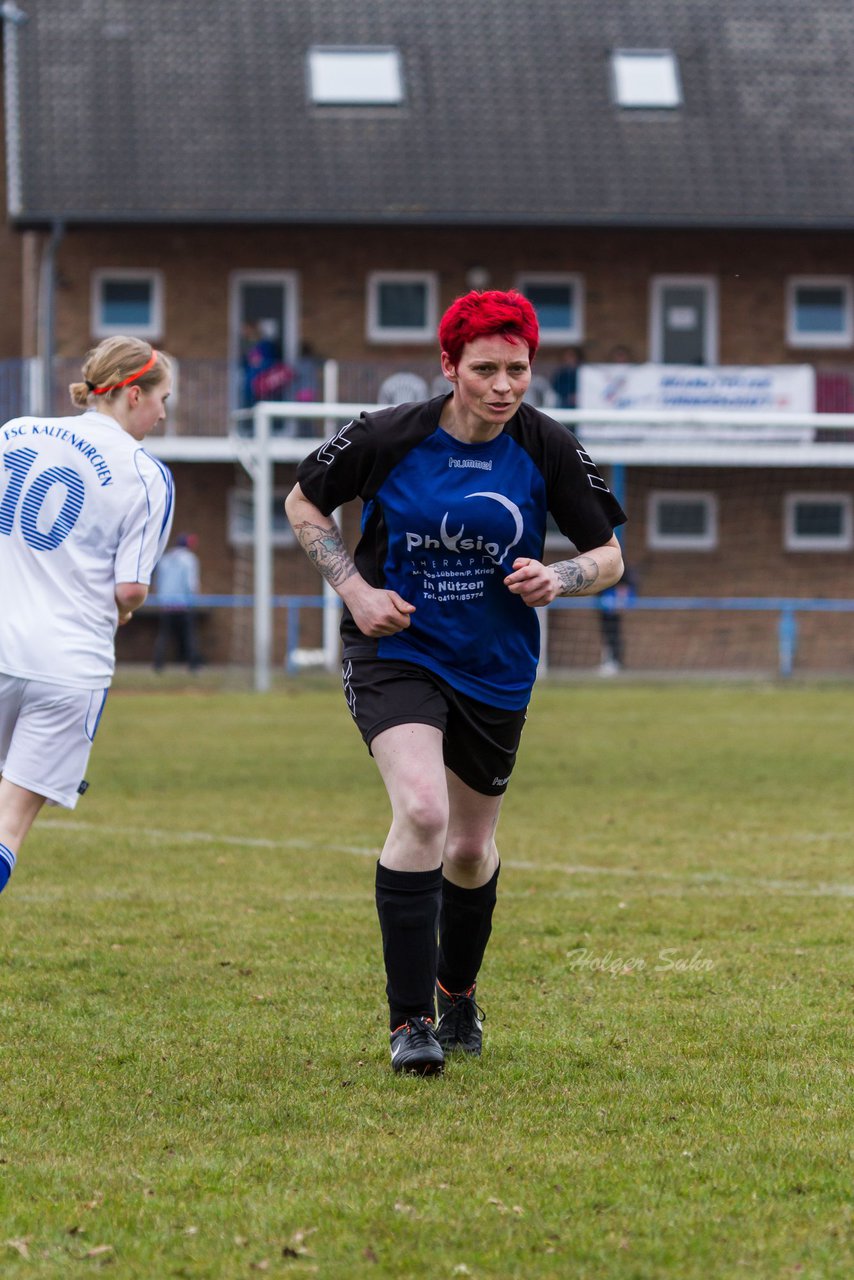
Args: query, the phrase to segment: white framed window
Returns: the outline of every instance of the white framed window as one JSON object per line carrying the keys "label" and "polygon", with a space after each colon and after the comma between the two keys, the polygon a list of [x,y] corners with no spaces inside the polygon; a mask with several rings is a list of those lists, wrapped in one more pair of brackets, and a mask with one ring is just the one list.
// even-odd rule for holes
{"label": "white framed window", "polygon": [[371,342],[434,342],[437,323],[437,281],[434,273],[426,272],[378,271],[370,274],[367,281],[367,336]]}
{"label": "white framed window", "polygon": [[535,308],[540,328],[540,341],[543,346],[580,342],[584,335],[584,298],[583,279],[579,274],[560,273],[528,272],[517,277],[516,288],[527,297]]}
{"label": "white framed window", "polygon": [[656,491],[649,494],[647,518],[647,541],[650,548],[665,550],[714,550],[718,544],[718,496],[711,492],[667,491]]}
{"label": "white framed window", "polygon": [[314,47],[309,50],[307,61],[309,99],[313,104],[335,106],[391,106],[400,104],[403,99],[403,80],[400,52],[394,47],[353,46],[349,47]]}
{"label": "white framed window", "polygon": [[159,339],[163,332],[163,303],[164,293],[162,273],[156,270],[116,269],[103,268],[95,271],[92,276],[91,301],[91,333],[98,338],[122,334],[153,340]]}
{"label": "white framed window", "polygon": [[[243,489],[231,488],[227,496],[228,540],[230,545],[240,547],[254,545],[254,494],[252,489]],[[289,491],[285,489],[275,489],[271,496],[271,516],[272,546],[278,548],[287,548],[296,545],[296,537],[284,511],[284,501]]]}
{"label": "white framed window", "polygon": [[784,546],[787,551],[848,551],[854,548],[854,505],[851,494],[841,493],[793,492],[785,496]]}
{"label": "white framed window", "polygon": [[677,57],[671,50],[639,50],[617,49],[611,53],[611,79],[613,99],[619,107],[633,109],[672,109],[681,105],[683,99]]}
{"label": "white framed window", "polygon": [[854,343],[854,308],[851,277],[799,277],[787,279],[786,296],[786,332],[788,345],[795,347],[851,347]]}
{"label": "white framed window", "polygon": [[716,365],[718,357],[718,281],[712,276],[663,275],[652,277],[650,292],[650,358],[655,364]]}

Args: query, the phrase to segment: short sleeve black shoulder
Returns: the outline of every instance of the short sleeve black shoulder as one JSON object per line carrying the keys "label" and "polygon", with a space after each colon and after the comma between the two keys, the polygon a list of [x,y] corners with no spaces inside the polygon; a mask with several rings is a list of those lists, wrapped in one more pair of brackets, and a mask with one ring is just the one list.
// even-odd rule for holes
{"label": "short sleeve black shoulder", "polygon": [[371,585],[393,589],[416,607],[407,630],[378,640],[362,636],[345,609],[342,631],[347,657],[375,656],[415,662],[436,671],[454,687],[488,704],[516,710],[526,705],[535,676],[539,649],[537,613],[503,585],[517,557],[542,558],[549,511],[580,552],[607,543],[625,516],[598,470],[571,432],[525,404],[497,437],[485,443],[463,443],[438,425],[444,396],[422,404],[401,406],[356,418],[299,465],[297,476],[305,496],[326,515],[357,496],[363,500],[362,535],[354,557],[359,570]]}

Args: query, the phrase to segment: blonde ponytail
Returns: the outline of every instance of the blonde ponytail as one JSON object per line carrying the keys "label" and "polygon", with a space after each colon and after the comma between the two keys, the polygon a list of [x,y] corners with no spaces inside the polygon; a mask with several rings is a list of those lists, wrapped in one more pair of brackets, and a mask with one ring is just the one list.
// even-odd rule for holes
{"label": "blonde ponytail", "polygon": [[137,385],[144,391],[150,391],[171,372],[171,362],[166,354],[156,350],[144,340],[122,335],[116,335],[105,339],[87,353],[82,368],[83,380],[69,385],[69,393],[73,406],[85,409],[99,403],[113,403],[127,385]]}

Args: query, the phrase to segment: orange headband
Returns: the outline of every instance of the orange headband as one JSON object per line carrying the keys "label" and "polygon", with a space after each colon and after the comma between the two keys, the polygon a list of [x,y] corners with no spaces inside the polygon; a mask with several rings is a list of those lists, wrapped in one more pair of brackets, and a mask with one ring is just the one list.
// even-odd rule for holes
{"label": "orange headband", "polygon": [[92,394],[96,395],[102,395],[110,391],[121,388],[133,382],[142,376],[152,368],[156,362],[158,357],[158,352],[152,348],[152,354],[150,358],[142,368],[122,381],[113,384],[109,384],[102,387],[95,386],[87,381],[86,384]]}

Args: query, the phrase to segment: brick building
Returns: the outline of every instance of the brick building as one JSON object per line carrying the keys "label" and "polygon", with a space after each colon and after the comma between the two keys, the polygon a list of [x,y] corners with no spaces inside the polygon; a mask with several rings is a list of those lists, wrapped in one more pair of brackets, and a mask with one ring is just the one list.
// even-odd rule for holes
{"label": "brick building", "polygon": [[[537,371],[547,378],[570,343],[598,362],[624,347],[630,359],[731,365],[813,364],[833,408],[854,409],[854,165],[850,84],[854,15],[845,0],[818,0],[807,9],[791,0],[649,0],[643,7],[549,0],[525,8],[506,0],[372,0],[359,6],[340,0],[257,0],[239,6],[219,0],[112,0],[111,4],[21,0],[4,6],[7,226],[0,230],[0,357],[42,359],[41,406],[59,409],[82,352],[112,329],[136,329],[176,356],[180,373],[172,432],[154,446],[176,472],[179,526],[200,532],[205,590],[216,594],[247,589],[246,546],[235,529],[242,482],[227,438],[231,412],[240,405],[241,328],[252,320],[268,324],[292,368],[308,352],[337,362],[340,399],[372,403],[387,375],[403,369],[431,385],[437,373],[434,324],[446,305],[467,287],[521,287],[536,301],[544,329]],[[811,466],[741,470],[628,468],[624,480],[630,517],[625,547],[648,595],[853,595],[852,470]],[[714,545],[658,547],[649,527],[650,495],[674,491],[711,495],[717,510]],[[793,547],[786,533],[790,496],[833,494],[840,535],[835,546]],[[313,570],[286,544],[276,552],[276,592],[316,592]],[[834,667],[850,663],[846,618],[828,620],[809,663]],[[656,665],[661,632],[655,619],[637,618],[635,651],[640,665]],[[231,626],[218,616],[208,621],[208,654],[221,658],[232,646]],[[149,640],[141,630],[121,639],[126,653],[142,654]],[[594,620],[586,615],[572,625],[595,646]],[[276,488],[290,487],[294,465],[277,465]],[[583,643],[569,660],[590,660]]]}

